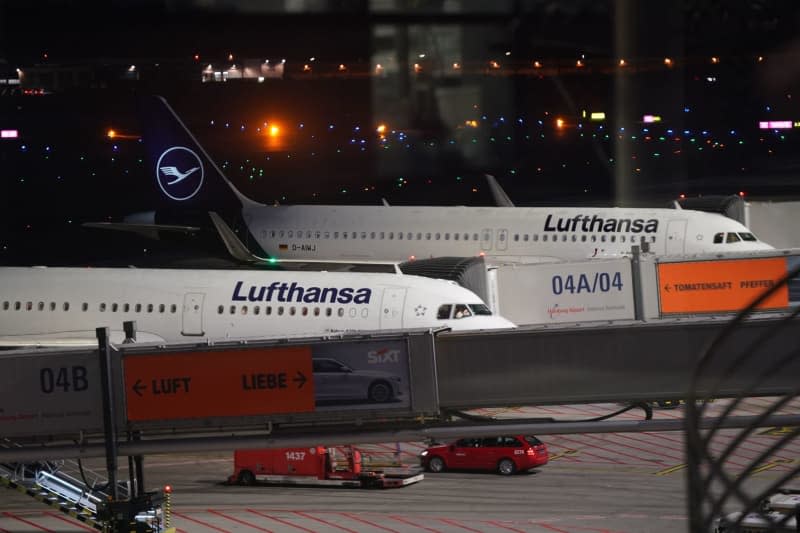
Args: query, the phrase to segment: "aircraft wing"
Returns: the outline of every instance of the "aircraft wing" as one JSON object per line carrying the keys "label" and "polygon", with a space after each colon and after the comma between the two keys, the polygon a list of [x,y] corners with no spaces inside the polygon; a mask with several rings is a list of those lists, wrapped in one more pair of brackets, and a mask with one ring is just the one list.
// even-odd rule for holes
{"label": "aircraft wing", "polygon": [[158,239],[158,231],[166,231],[187,234],[198,233],[202,229],[196,226],[180,225],[154,224],[137,223],[115,222],[88,222],[82,224],[83,227],[101,229],[132,232],[153,239]]}
{"label": "aircraft wing", "polygon": [[377,261],[363,260],[355,261],[323,259],[319,260],[311,259],[277,259],[260,257],[254,254],[247,248],[219,215],[212,211],[209,215],[219,235],[231,256],[238,261],[248,264],[267,265],[273,265],[277,264],[293,266],[297,270],[312,270],[316,271],[325,270],[333,271],[386,272],[402,273],[397,262],[389,261]]}

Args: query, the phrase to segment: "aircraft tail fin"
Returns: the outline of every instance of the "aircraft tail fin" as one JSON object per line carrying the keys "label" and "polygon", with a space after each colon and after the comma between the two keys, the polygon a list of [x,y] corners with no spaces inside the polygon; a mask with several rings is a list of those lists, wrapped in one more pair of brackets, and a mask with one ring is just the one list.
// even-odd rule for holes
{"label": "aircraft tail fin", "polygon": [[206,211],[213,206],[217,209],[250,207],[260,205],[246,197],[236,189],[163,97],[155,95],[144,97],[140,102],[140,115],[142,123],[143,139],[147,155],[147,170],[155,181],[155,186],[161,197],[171,207]]}

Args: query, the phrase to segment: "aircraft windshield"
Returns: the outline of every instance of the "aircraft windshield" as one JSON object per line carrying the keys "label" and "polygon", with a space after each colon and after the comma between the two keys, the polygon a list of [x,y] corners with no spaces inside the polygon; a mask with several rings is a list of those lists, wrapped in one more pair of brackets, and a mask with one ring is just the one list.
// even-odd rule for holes
{"label": "aircraft windshield", "polygon": [[491,310],[484,304],[470,304],[469,307],[474,315],[492,315]]}

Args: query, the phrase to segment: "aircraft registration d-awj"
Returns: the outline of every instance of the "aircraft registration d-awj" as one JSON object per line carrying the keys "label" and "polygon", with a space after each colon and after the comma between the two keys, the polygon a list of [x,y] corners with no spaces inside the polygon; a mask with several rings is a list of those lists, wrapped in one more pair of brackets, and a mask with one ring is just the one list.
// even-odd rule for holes
{"label": "aircraft registration d-awj", "polygon": [[259,262],[265,259],[366,261],[375,260],[403,261],[444,256],[468,257],[481,256],[519,262],[532,262],[628,256],[632,246],[647,243],[649,251],[657,255],[681,255],[731,253],[772,249],[740,223],[721,214],[682,209],[599,207],[512,207],[506,196],[503,207],[285,205],[267,205],[252,201],[234,187],[164,99],[155,95],[143,101],[142,116],[150,170],[168,209],[136,214],[122,223],[92,223],[88,226],[144,232],[162,231],[198,231],[197,227],[170,218],[179,213],[214,211],[233,215],[243,247],[225,241],[232,254],[242,262]]}
{"label": "aircraft registration d-awj", "polygon": [[171,342],[205,338],[209,339],[320,336],[339,333],[422,328],[468,330],[514,328],[514,323],[492,313],[478,296],[454,282],[411,275],[383,273],[261,271],[257,270],[185,270],[174,269],[3,267],[0,271],[0,347],[96,345],[96,327],[109,327],[111,343],[124,341],[123,321],[136,320],[138,342]]}

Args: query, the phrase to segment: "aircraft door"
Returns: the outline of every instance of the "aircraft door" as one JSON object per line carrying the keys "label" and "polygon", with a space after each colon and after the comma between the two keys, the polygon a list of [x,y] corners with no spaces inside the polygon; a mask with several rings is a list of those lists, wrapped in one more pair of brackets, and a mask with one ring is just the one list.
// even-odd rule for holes
{"label": "aircraft door", "polygon": [[184,296],[182,322],[182,335],[189,336],[200,336],[204,335],[202,320],[202,313],[204,297],[204,293],[188,293]]}
{"label": "aircraft door", "polygon": [[486,228],[481,231],[481,246],[482,250],[490,250],[492,247],[492,233],[493,233],[491,229]]}
{"label": "aircraft door", "polygon": [[502,251],[507,249],[508,241],[507,243],[508,237],[508,233],[507,229],[497,229],[497,240],[496,245],[497,249]]}
{"label": "aircraft door", "polygon": [[684,220],[670,220],[667,227],[666,248],[666,254],[681,254],[685,252],[685,240],[687,220],[683,219]]}
{"label": "aircraft door", "polygon": [[402,317],[406,290],[405,288],[384,288],[381,307],[380,324],[380,329],[401,329],[403,325]]}

